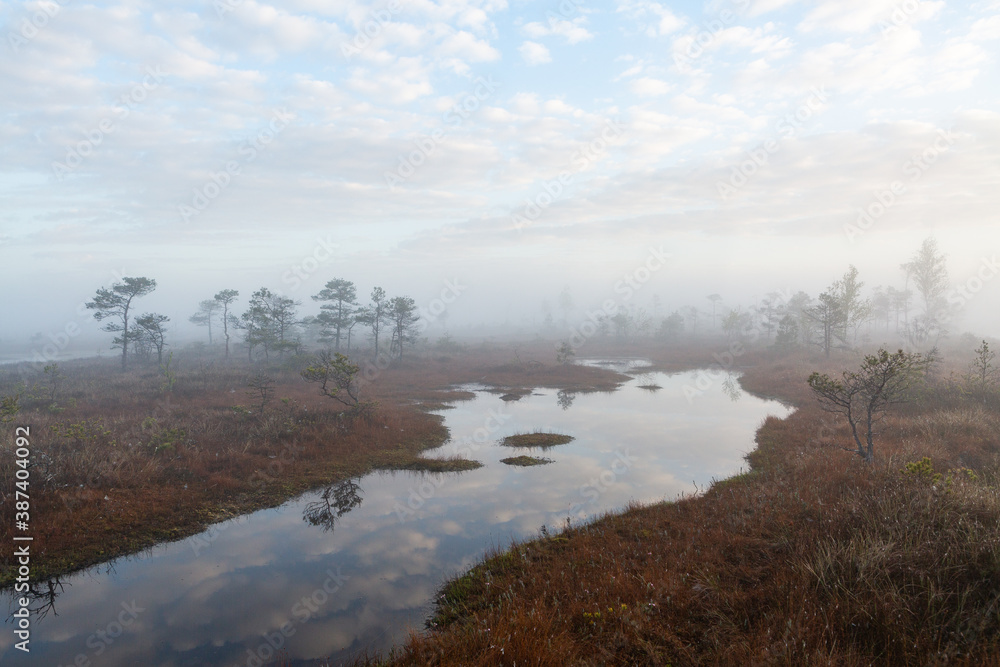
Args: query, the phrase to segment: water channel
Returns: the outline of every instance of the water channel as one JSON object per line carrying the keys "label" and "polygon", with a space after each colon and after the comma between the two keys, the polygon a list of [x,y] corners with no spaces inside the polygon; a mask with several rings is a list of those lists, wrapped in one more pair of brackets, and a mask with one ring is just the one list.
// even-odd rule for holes
{"label": "water channel", "polygon": [[[0,639],[0,663],[15,665],[167,666],[272,665],[280,649],[294,665],[339,664],[366,650],[382,650],[405,640],[409,631],[421,631],[441,583],[476,563],[488,549],[538,535],[542,525],[553,531],[623,507],[631,501],[650,503],[692,492],[742,470],[744,454],[753,448],[754,432],[766,415],[787,416],[789,407],[740,392],[732,377],[721,375],[638,373],[639,360],[610,363],[611,369],[632,372],[633,378],[616,391],[576,394],[541,388],[515,402],[475,386],[476,397],[441,411],[453,440],[425,455],[438,458],[458,453],[482,462],[484,467],[461,473],[380,472],[305,494],[282,505],[213,526],[205,533],[38,586],[29,655],[14,649],[12,594],[4,593],[8,621]],[[574,441],[542,451],[501,447],[497,441],[508,435],[539,430],[572,435]],[[500,459],[521,454],[546,457],[554,462],[534,467],[509,466]]]}

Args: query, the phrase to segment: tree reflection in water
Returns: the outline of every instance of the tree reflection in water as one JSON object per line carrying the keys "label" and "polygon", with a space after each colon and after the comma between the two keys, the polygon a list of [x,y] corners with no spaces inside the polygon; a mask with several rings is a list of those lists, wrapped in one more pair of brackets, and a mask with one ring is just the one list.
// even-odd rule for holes
{"label": "tree reflection in water", "polygon": [[734,402],[738,401],[742,396],[742,392],[738,382],[738,378],[730,372],[723,383],[723,392]]}
{"label": "tree reflection in water", "polygon": [[45,618],[50,611],[55,616],[60,615],[56,612],[55,605],[56,598],[64,591],[64,585],[58,576],[48,580],[31,583],[27,591],[19,592],[9,591],[15,600],[19,598],[26,598],[30,601],[27,606],[29,614],[35,617],[39,620]]}
{"label": "tree reflection in water", "polygon": [[566,410],[571,407],[576,397],[575,393],[564,390],[559,390],[557,394],[557,401],[562,410]]}
{"label": "tree reflection in water", "polygon": [[345,514],[361,504],[362,498],[360,493],[361,487],[353,478],[329,486],[325,489],[318,500],[309,503],[305,508],[302,519],[311,525],[320,527],[325,531],[333,532],[337,520]]}

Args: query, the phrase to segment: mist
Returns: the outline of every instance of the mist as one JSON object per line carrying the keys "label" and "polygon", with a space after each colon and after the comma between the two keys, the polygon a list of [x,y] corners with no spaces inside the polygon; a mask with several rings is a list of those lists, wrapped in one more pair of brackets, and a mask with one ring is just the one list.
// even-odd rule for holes
{"label": "mist", "polygon": [[[5,62],[8,117],[0,256],[10,280],[0,345],[16,348],[35,333],[52,334],[79,317],[76,306],[124,275],[147,276],[159,281],[147,308],[169,315],[178,340],[195,336],[185,323],[196,302],[224,288],[248,293],[262,285],[307,303],[329,278],[348,277],[364,291],[376,285],[428,304],[450,279],[470,287],[449,309],[449,327],[478,328],[506,325],[528,332],[543,306],[568,285],[579,307],[601,303],[654,246],[672,257],[641,290],[647,303],[655,293],[669,312],[719,293],[728,307],[748,307],[768,292],[801,289],[814,296],[853,264],[869,289],[903,282],[899,266],[927,236],[939,241],[955,287],[966,284],[1000,244],[995,222],[998,137],[992,9],[961,10],[936,3],[816,6],[748,2],[665,5],[650,3],[534,5],[476,2],[444,7],[340,5],[265,11],[264,5],[177,6],[149,21],[139,12],[114,13],[113,6],[61,7],[51,17],[30,6],[3,8],[10,36]],[[996,283],[986,282],[950,328],[997,334]],[[95,323],[80,321],[81,335],[96,333]],[[71,44],[88,46],[71,58]]]}
{"label": "mist", "polygon": [[0,540],[0,595],[11,631],[0,636],[2,664],[319,666],[440,664],[1000,664],[996,527],[1000,520],[1000,223],[1000,1],[877,0],[188,0],[0,1],[0,514]]}

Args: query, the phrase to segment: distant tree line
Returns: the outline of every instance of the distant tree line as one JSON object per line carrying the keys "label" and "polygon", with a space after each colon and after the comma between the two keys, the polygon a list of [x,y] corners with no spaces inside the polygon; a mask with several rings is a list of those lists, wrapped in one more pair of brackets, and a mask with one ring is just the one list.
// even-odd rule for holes
{"label": "distant tree line", "polygon": [[[594,336],[626,342],[643,337],[671,342],[712,333],[724,335],[729,341],[757,341],[783,349],[814,346],[828,356],[834,349],[852,349],[878,335],[893,333],[909,345],[930,349],[947,333],[947,324],[952,312],[947,296],[949,285],[945,257],[940,253],[934,240],[928,238],[908,261],[900,265],[902,285],[877,288],[866,293],[859,271],[853,266],[815,298],[803,291],[769,293],[749,307],[724,307],[721,294],[707,295],[712,309],[704,311],[696,306],[682,307],[665,316],[659,315],[660,299],[654,295],[651,309],[632,303],[617,304],[613,310],[599,310],[587,315]],[[565,326],[570,326],[569,313],[573,308],[569,293],[565,289],[558,299]],[[557,331],[549,304],[546,300],[541,307],[545,315],[542,330]]]}
{"label": "distant tree line", "polygon": [[[210,344],[214,344],[215,332],[221,332],[225,345],[225,356],[229,359],[233,335],[240,336],[249,360],[300,352],[306,340],[332,346],[335,351],[351,349],[358,325],[367,332],[376,356],[385,351],[387,341],[389,356],[402,359],[405,348],[415,342],[419,317],[414,299],[404,296],[389,297],[382,287],[373,287],[367,304],[359,304],[355,283],[338,278],[329,281],[312,299],[320,304],[320,314],[300,317],[301,302],[263,287],[252,293],[245,311],[239,314],[234,306],[239,296],[238,290],[226,289],[201,302],[189,321],[207,328]],[[167,316],[151,312],[135,317],[135,301],[156,290],[156,280],[144,277],[127,277],[108,288],[100,288],[87,307],[95,311],[95,319],[104,322],[103,330],[117,334],[112,342],[113,349],[122,349],[121,365],[123,370],[127,368],[130,354],[142,360],[150,360],[155,352],[158,363],[162,363],[164,350],[167,345]]]}
{"label": "distant tree line", "polygon": [[[902,285],[878,287],[868,293],[854,265],[815,298],[804,292],[770,293],[748,308],[726,308],[721,294],[708,295],[712,310],[705,312],[695,305],[677,309],[665,317],[659,314],[661,303],[654,295],[651,310],[630,302],[589,314],[587,338],[592,335],[627,342],[639,337],[656,338],[668,342],[709,333],[725,335],[730,341],[760,341],[780,349],[815,346],[829,356],[833,349],[851,349],[891,331],[914,346],[930,349],[947,333],[947,323],[951,314],[946,263],[934,240],[929,237],[909,260],[901,264]],[[376,353],[400,359],[415,340],[419,318],[414,300],[405,296],[389,297],[382,287],[373,287],[366,303],[359,302],[357,286],[347,279],[334,278],[310,298],[320,304],[318,315],[300,316],[301,302],[263,287],[252,293],[245,311],[239,314],[236,304],[240,292],[228,288],[201,302],[189,321],[207,328],[210,345],[221,332],[228,359],[234,334],[240,337],[249,360],[300,351],[306,343],[320,343],[336,351],[351,350],[362,330]],[[169,318],[152,312],[136,316],[134,302],[156,289],[156,281],[145,277],[126,278],[109,288],[101,288],[87,307],[93,309],[104,330],[116,334],[111,347],[122,350],[122,369],[126,368],[130,352],[137,358],[162,362]],[[567,326],[575,306],[567,287],[556,300]],[[550,306],[544,301],[545,319],[543,329],[556,330]]]}

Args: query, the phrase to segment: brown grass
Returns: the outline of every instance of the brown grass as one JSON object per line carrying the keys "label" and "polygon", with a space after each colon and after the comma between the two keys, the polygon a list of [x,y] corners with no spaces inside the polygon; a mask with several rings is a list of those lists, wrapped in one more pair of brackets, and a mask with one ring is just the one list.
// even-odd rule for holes
{"label": "brown grass", "polygon": [[500,441],[500,445],[511,447],[520,447],[527,448],[531,447],[546,448],[568,443],[574,440],[574,437],[562,434],[542,432],[534,432],[532,433],[515,434],[504,438]]}
{"label": "brown grass", "polygon": [[[446,359],[415,356],[369,376],[361,396],[379,404],[372,416],[352,418],[298,376],[308,359],[291,356],[265,367],[234,359],[230,363],[176,354],[171,367],[177,378],[171,391],[164,391],[162,374],[150,366],[119,373],[113,360],[89,360],[59,364],[64,378],[53,403],[44,375],[22,366],[0,368],[0,396],[21,393],[22,412],[2,430],[13,432],[13,425],[30,425],[33,456],[31,474],[32,578],[42,579],[138,551],[160,542],[197,533],[213,522],[280,503],[304,491],[381,468],[455,471],[479,467],[477,461],[420,459],[419,451],[442,444],[448,436],[439,416],[427,413],[450,402],[475,398],[475,394],[450,388],[456,384],[476,383],[523,391],[530,386],[608,388],[625,379],[612,372],[554,364],[554,352],[541,348],[533,352],[497,346],[472,350]],[[0,524],[0,540],[9,542],[13,526],[14,457],[0,456],[0,510],[7,519]],[[247,377],[264,371],[275,380],[275,395],[261,410],[261,398],[247,389]],[[15,564],[11,549],[0,556],[0,587],[12,581]]]}
{"label": "brown grass", "polygon": [[438,472],[455,472],[471,470],[479,468],[484,465],[480,462],[456,456],[439,459],[434,459],[422,457],[418,457],[411,462],[400,466],[398,469],[402,469],[415,471]]}
{"label": "brown grass", "polygon": [[[801,407],[786,419],[767,418],[757,433],[758,448],[748,456],[751,472],[717,483],[701,496],[630,510],[496,553],[443,588],[430,632],[414,636],[388,664],[453,665],[749,665],[1000,664],[1000,465],[1000,416],[977,405],[953,405],[929,390],[919,402],[885,420],[874,466],[843,450],[850,440],[846,429],[831,416],[818,410],[804,381],[810,371],[844,362],[794,357],[777,362],[747,354],[743,386]],[[975,477],[958,467],[975,467]]]}
{"label": "brown grass", "polygon": [[[498,552],[443,588],[431,631],[411,638],[390,663],[453,665],[604,665],[608,664],[829,665],[912,664],[1000,665],[1000,422],[993,399],[972,401],[948,373],[967,364],[965,359],[942,371],[938,383],[884,420],[873,466],[846,451],[851,439],[843,423],[817,409],[804,380],[812,369],[832,373],[855,364],[852,356],[829,359],[747,352],[734,364],[744,388],[800,407],[786,419],[767,418],[758,431],[748,473],[717,483],[701,496],[631,510]],[[277,396],[262,412],[244,392],[248,368],[179,360],[174,391],[162,394],[156,371],[117,372],[100,362],[70,364],[57,400],[29,399],[16,423],[32,425],[34,573],[39,579],[191,533],[216,520],[279,502],[301,491],[380,467],[406,466],[446,437],[440,419],[420,408],[469,397],[448,388],[465,382],[491,385],[506,392],[538,386],[587,391],[612,389],[625,378],[599,369],[554,365],[552,350],[488,347],[465,354],[410,359],[380,374],[364,395],[381,403],[370,419],[348,419],[298,379],[296,359],[268,370],[277,381]],[[675,371],[714,363],[708,346],[678,350],[626,350],[648,355],[657,368]],[[13,457],[0,458],[0,512],[12,517]],[[0,370],[0,396],[36,377]],[[13,562],[9,549],[2,561],[8,583]],[[610,352],[588,342],[588,357]],[[11,528],[5,521],[0,539],[9,543]]]}
{"label": "brown grass", "polygon": [[508,465],[520,466],[524,467],[542,465],[552,463],[552,459],[528,456],[521,455],[523,456],[511,457],[501,459],[501,462]]}

